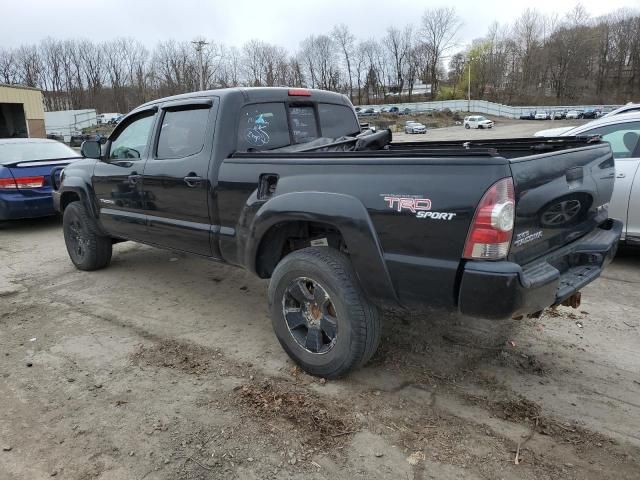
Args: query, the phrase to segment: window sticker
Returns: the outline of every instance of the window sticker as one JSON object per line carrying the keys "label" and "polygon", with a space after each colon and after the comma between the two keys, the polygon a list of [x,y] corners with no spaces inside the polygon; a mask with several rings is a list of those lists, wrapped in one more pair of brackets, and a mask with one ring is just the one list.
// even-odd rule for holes
{"label": "window sticker", "polygon": [[262,113],[248,119],[249,127],[246,134],[246,140],[248,144],[259,147],[269,144],[270,138],[267,129],[269,125],[269,121],[264,116],[271,116],[274,114],[268,113]]}

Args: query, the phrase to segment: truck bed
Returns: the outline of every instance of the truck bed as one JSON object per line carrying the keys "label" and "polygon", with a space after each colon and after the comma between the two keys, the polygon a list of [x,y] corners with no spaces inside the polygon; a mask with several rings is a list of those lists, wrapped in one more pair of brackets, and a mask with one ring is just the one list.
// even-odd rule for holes
{"label": "truck bed", "polygon": [[[493,139],[484,141],[455,140],[445,141],[391,142],[391,135],[384,131],[368,137],[378,137],[379,142],[371,141],[362,148],[357,144],[358,138],[338,139],[334,142],[306,148],[302,144],[298,150],[283,150],[251,152],[235,152],[231,158],[362,158],[447,158],[458,157],[462,159],[475,158],[501,158],[510,160],[535,155],[582,147],[599,143],[600,136],[553,137]],[[388,141],[380,134],[386,134]]]}

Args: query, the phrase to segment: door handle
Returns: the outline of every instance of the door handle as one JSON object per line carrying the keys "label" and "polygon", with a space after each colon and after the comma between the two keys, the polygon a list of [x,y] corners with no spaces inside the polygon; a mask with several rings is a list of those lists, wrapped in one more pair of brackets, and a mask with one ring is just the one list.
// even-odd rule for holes
{"label": "door handle", "polygon": [[142,179],[142,175],[134,174],[129,176],[128,177],[128,183],[131,185],[135,185]]}
{"label": "door handle", "polygon": [[616,178],[625,178],[626,176],[626,174],[624,173],[618,173],[616,176]]}
{"label": "door handle", "polygon": [[195,187],[201,184],[203,179],[199,176],[186,176],[185,178],[184,176],[184,181],[187,185],[189,187]]}

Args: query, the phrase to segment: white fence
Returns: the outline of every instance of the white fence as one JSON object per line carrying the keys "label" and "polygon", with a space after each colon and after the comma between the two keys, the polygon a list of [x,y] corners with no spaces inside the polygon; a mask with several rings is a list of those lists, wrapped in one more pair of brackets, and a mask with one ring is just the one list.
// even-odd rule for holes
{"label": "white fence", "polygon": [[422,102],[361,106],[362,110],[371,107],[378,109],[385,107],[399,107],[401,111],[406,107],[418,113],[433,109],[439,110],[448,109],[452,111],[465,112],[481,113],[489,115],[511,118],[518,118],[522,115],[534,111],[579,110],[598,109],[604,112],[607,112],[619,107],[621,105],[564,105],[546,106],[542,105],[530,106],[512,106],[481,100],[450,100],[446,101],[442,101]]}

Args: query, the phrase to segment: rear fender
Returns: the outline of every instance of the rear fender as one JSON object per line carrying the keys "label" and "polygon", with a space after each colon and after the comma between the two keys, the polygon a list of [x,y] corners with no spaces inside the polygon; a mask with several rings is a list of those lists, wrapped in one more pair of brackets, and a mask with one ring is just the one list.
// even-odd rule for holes
{"label": "rear fender", "polygon": [[292,221],[319,222],[333,226],[340,232],[346,244],[351,262],[358,277],[361,287],[370,300],[380,306],[397,307],[398,301],[382,252],[374,227],[364,205],[354,197],[342,194],[319,192],[293,192],[277,196],[265,203],[257,212],[251,224],[244,251],[245,263],[251,271],[255,272],[258,249],[261,241],[270,228],[277,224]]}

